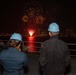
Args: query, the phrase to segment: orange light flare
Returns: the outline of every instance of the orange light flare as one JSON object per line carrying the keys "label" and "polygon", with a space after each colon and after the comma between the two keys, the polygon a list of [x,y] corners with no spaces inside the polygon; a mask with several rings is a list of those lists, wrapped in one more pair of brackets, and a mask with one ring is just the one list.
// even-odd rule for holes
{"label": "orange light flare", "polygon": [[30,36],[33,36],[34,32],[34,30],[33,29],[29,29],[28,32]]}

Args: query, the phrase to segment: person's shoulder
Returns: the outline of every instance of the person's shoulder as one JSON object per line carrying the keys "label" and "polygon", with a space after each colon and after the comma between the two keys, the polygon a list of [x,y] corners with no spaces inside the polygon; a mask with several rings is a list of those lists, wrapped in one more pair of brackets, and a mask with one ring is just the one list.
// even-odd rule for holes
{"label": "person's shoulder", "polygon": [[24,55],[24,52],[20,51],[18,52],[23,55]]}
{"label": "person's shoulder", "polygon": [[66,46],[67,46],[67,43],[64,41],[60,39],[58,40],[59,44]]}
{"label": "person's shoulder", "polygon": [[66,42],[60,39],[58,39],[58,41],[66,44]]}
{"label": "person's shoulder", "polygon": [[49,39],[47,40],[45,40],[45,41],[41,43],[41,47],[47,47],[49,43]]}
{"label": "person's shoulder", "polygon": [[49,39],[47,40],[46,40],[43,42],[41,43],[44,44],[48,43]]}
{"label": "person's shoulder", "polygon": [[2,50],[1,54],[8,52],[8,51],[9,50],[6,49]]}
{"label": "person's shoulder", "polygon": [[21,53],[20,51],[21,56],[26,56],[26,53],[25,53],[21,51]]}

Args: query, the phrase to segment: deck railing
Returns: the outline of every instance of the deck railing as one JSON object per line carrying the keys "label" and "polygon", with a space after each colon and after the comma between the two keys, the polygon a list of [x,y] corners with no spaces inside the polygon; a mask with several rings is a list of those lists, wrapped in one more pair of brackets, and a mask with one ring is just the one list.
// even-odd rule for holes
{"label": "deck railing", "polygon": [[[27,41],[23,41],[23,46],[27,46],[30,47],[30,45],[27,44],[35,44],[31,46],[31,48],[34,47],[35,47],[36,50],[33,51],[38,52],[39,52],[40,47],[41,49],[41,43],[43,42],[33,42]],[[76,43],[67,43],[68,46],[70,51],[71,55],[72,56],[76,57]],[[7,42],[7,40],[0,40],[0,41],[5,42]],[[29,50],[29,52],[30,52],[30,51]]]}

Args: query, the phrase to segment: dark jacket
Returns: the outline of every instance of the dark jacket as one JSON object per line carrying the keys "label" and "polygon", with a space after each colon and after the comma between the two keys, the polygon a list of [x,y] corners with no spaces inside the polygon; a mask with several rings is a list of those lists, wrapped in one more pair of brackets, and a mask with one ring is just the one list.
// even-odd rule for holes
{"label": "dark jacket", "polygon": [[60,75],[64,74],[66,68],[70,63],[70,53],[68,48],[66,44],[66,43],[59,39],[58,38],[57,36],[52,36],[54,37],[49,37],[51,38],[46,41],[42,43],[40,51],[40,55],[39,59],[40,65],[42,69],[45,73],[47,75]]}
{"label": "dark jacket", "polygon": [[24,75],[23,65],[24,66],[26,66],[28,61],[28,59],[25,53],[19,51],[15,48],[10,48],[7,50],[3,50],[0,55],[0,60],[2,63],[4,70],[3,75]]}

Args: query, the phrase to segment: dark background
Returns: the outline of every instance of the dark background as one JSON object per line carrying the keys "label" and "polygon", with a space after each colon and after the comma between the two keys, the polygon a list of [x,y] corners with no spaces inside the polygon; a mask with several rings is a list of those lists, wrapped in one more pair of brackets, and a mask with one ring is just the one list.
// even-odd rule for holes
{"label": "dark background", "polygon": [[[71,0],[33,0],[33,1],[38,2],[43,10],[43,14],[45,14],[45,12],[49,12],[49,15],[44,15],[49,18],[52,16],[52,18],[56,18],[55,19],[54,21],[58,22],[60,24],[61,28],[61,29],[65,30],[67,28],[71,28],[75,30],[76,28],[76,5],[75,1]],[[22,19],[23,15],[25,9],[24,8],[27,2],[31,2],[32,0],[2,0],[0,3],[0,32],[6,32],[10,33],[15,31],[21,28],[23,25]],[[52,20],[47,19],[47,23],[48,21],[47,25],[48,27],[48,25]],[[46,26],[43,27],[46,28]],[[49,16],[50,14],[51,16]]]}

